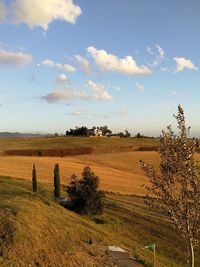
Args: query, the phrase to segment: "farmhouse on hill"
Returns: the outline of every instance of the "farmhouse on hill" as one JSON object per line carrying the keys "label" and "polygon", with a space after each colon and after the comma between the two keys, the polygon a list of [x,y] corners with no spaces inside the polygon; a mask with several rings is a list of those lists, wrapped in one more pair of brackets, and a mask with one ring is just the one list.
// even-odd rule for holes
{"label": "farmhouse on hill", "polygon": [[100,137],[104,136],[103,135],[103,132],[101,128],[100,130],[98,126],[97,128],[94,129],[94,135]]}
{"label": "farmhouse on hill", "polygon": [[92,136],[100,137],[105,136],[111,136],[112,132],[107,126],[95,127],[95,126],[89,129],[87,127],[83,126],[81,127],[76,127],[76,129],[71,129],[66,131],[66,136],[85,136],[89,137]]}

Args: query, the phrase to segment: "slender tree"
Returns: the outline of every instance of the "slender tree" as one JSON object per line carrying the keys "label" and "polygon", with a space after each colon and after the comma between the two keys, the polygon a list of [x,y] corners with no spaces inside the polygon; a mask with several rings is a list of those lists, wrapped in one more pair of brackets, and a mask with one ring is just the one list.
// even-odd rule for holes
{"label": "slender tree", "polygon": [[181,106],[179,106],[177,116],[174,115],[178,123],[178,128],[179,132],[177,135],[172,131],[171,126],[167,126],[167,131],[162,131],[159,150],[161,160],[160,167],[160,173],[158,173],[154,170],[152,165],[146,164],[142,161],[142,166],[149,179],[151,186],[146,186],[147,190],[155,196],[148,203],[153,207],[162,210],[168,215],[177,231],[184,241],[186,246],[189,266],[194,267],[195,260],[194,253],[194,249],[199,245],[200,239],[200,164],[194,160],[195,144],[194,140],[188,138],[190,128],[186,128],[185,123],[184,111]]}
{"label": "slender tree", "polygon": [[33,192],[37,192],[37,177],[35,164],[33,165],[32,176],[32,188]]}
{"label": "slender tree", "polygon": [[54,171],[54,194],[55,198],[60,197],[60,175],[59,168],[59,164],[57,164],[59,163],[55,164]]}

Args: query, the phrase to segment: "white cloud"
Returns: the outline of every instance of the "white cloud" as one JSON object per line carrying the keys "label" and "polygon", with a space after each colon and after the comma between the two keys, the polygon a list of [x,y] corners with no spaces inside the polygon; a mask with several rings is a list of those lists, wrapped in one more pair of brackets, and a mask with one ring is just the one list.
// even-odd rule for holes
{"label": "white cloud", "polygon": [[1,1],[0,10],[1,14],[4,18],[8,18],[10,22],[16,24],[25,23],[31,28],[38,27],[42,27],[45,31],[48,30],[49,25],[52,21],[57,20],[63,20],[72,24],[76,23],[77,17],[82,14],[80,6],[74,4],[72,0],[35,0],[31,1],[23,0],[16,0],[6,7],[6,15],[4,5]]}
{"label": "white cloud", "polygon": [[97,100],[94,95],[92,95],[84,91],[79,91],[77,95],[81,100],[86,101],[93,100]]}
{"label": "white cloud", "polygon": [[76,70],[73,66],[66,64],[59,63],[55,63],[54,61],[47,59],[45,60],[41,63],[41,64],[45,66],[47,66],[51,68],[57,68],[62,70],[66,72],[75,72]]}
{"label": "white cloud", "polygon": [[40,98],[45,100],[50,104],[52,104],[68,100],[74,100],[79,98],[80,99],[84,101],[93,100],[97,100],[95,97],[95,96],[89,94],[83,91],[79,91],[74,88],[67,88],[63,90],[55,90],[51,92],[46,95]]}
{"label": "white cloud", "polygon": [[67,78],[65,74],[61,74],[57,76],[56,77],[55,81],[58,83],[62,84],[66,82],[67,80]]}
{"label": "white cloud", "polygon": [[165,52],[158,44],[154,47],[156,47],[157,51],[155,54],[155,56],[154,60],[152,64],[149,65],[153,67],[154,67],[160,64],[163,60],[165,56]]}
{"label": "white cloud", "polygon": [[68,89],[70,90],[62,90],[64,91],[58,90],[54,91],[50,93],[45,96],[40,97],[45,100],[49,103],[51,104],[59,102],[63,100],[71,100],[77,97],[77,93],[76,90],[72,89]]}
{"label": "white cloud", "polygon": [[4,50],[0,50],[0,65],[5,66],[22,66],[28,64],[32,61],[32,57],[31,55],[20,52],[12,52]]}
{"label": "white cloud", "polygon": [[62,90],[55,90],[40,98],[45,100],[50,104],[57,103],[62,101],[80,99],[84,101],[92,100],[103,101],[113,100],[112,96],[108,93],[103,85],[97,84],[91,81],[86,81],[87,86],[91,89],[93,93],[78,89],[78,91],[75,87],[71,86],[67,86]]}
{"label": "white cloud", "polygon": [[90,65],[88,60],[83,57],[79,55],[76,55],[74,56],[76,60],[79,64],[81,69],[82,69],[84,73],[89,74],[90,72]]}
{"label": "white cloud", "polygon": [[151,71],[148,67],[144,66],[138,66],[132,56],[125,56],[127,57],[121,59],[115,55],[109,54],[104,50],[98,50],[92,46],[87,48],[87,50],[91,55],[95,61],[95,62],[100,69],[101,71],[116,72],[125,74],[130,75],[144,75],[149,74],[152,72]]}
{"label": "white cloud", "polygon": [[174,57],[174,61],[175,61],[177,65],[176,64],[176,68],[175,72],[180,72],[184,70],[185,69],[198,70],[198,68],[193,64],[191,60],[180,57],[181,58],[177,57]]}
{"label": "white cloud", "polygon": [[75,116],[79,116],[83,115],[83,112],[79,110],[75,110],[75,111],[68,114]]}
{"label": "white cloud", "polygon": [[165,51],[158,45],[156,45],[156,47],[158,50],[159,55],[161,60],[164,59],[165,53]]}
{"label": "white cloud", "polygon": [[136,87],[139,91],[144,92],[144,86],[138,83],[136,83]]}
{"label": "white cloud", "polygon": [[105,100],[109,101],[113,100],[113,98],[108,92],[104,86],[100,84],[97,84],[90,80],[87,80],[86,83],[90,89],[92,89],[96,94],[96,99],[99,100]]}

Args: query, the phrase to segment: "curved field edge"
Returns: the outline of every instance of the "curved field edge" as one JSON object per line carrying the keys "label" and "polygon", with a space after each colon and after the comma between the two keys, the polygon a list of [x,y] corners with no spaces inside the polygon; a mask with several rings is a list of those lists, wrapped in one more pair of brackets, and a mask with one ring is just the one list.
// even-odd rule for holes
{"label": "curved field edge", "polygon": [[0,231],[1,240],[0,247],[0,263],[4,266],[99,266],[116,266],[107,251],[107,245],[115,245],[124,247],[131,251],[133,255],[146,260],[150,262],[152,258],[152,253],[141,248],[150,243],[156,243],[157,247],[157,266],[184,266],[185,258],[184,249],[181,242],[172,228],[169,222],[159,214],[149,210],[144,203],[144,199],[140,197],[136,197],[117,194],[107,194],[106,201],[106,207],[104,215],[95,217],[80,216],[61,207],[53,200],[51,185],[47,184],[40,185],[38,193],[31,193],[31,182],[27,180],[17,179],[6,177],[0,177],[0,220],[1,224]]}

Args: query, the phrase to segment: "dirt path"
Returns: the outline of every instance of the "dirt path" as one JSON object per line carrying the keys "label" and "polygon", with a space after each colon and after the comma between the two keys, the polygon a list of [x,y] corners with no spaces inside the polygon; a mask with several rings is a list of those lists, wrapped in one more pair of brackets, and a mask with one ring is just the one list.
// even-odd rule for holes
{"label": "dirt path", "polygon": [[139,263],[130,257],[129,253],[125,251],[119,247],[109,246],[108,249],[111,254],[114,261],[121,267],[142,267],[143,265]]}

